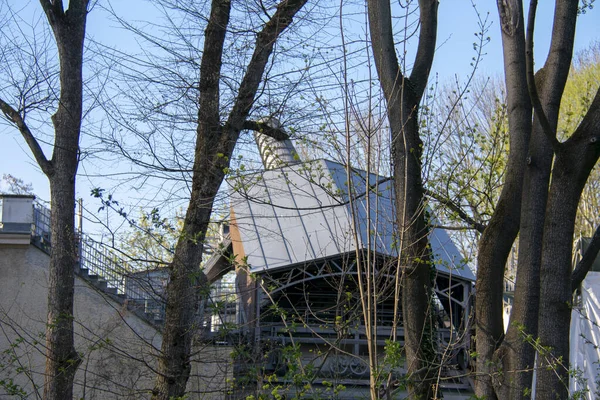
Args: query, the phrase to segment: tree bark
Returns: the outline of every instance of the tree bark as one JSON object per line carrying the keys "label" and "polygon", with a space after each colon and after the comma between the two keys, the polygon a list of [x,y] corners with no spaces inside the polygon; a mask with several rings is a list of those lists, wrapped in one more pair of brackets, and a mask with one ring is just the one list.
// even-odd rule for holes
{"label": "tree bark", "polygon": [[252,107],[261,79],[277,38],[291,23],[293,18],[307,0],[292,0],[282,1],[271,18],[257,35],[255,49],[239,88],[238,94],[227,120],[223,125],[220,120],[219,88],[223,49],[231,8],[230,0],[213,0],[210,18],[207,26],[200,70],[198,122],[190,200],[184,221],[183,232],[176,246],[173,262],[170,266],[170,278],[166,292],[167,305],[163,341],[152,399],[166,400],[184,396],[191,369],[190,359],[193,337],[196,330],[196,313],[200,299],[208,295],[209,289],[206,277],[199,267],[202,260],[203,245],[214,201],[227,169],[237,140]]}
{"label": "tree bark", "polygon": [[581,194],[587,180],[600,155],[600,89],[596,95],[588,112],[574,134],[562,145],[561,150],[556,156],[552,173],[552,182],[550,186],[544,234],[544,245],[542,254],[539,323],[539,340],[544,349],[538,351],[538,362],[536,392],[536,399],[568,398],[569,346],[569,335],[572,299],[571,283],[573,234],[577,209]]}
{"label": "tree bark", "polygon": [[51,251],[49,269],[48,308],[46,330],[46,363],[44,389],[44,399],[71,399],[73,395],[73,380],[81,359],[74,347],[73,332],[74,269],[76,265],[77,254],[74,221],[76,172],[78,167],[79,143],[82,118],[83,98],[83,79],[82,75],[84,43],[88,0],[71,0],[66,11],[61,1],[39,0],[54,34],[58,52],[60,67],[60,92],[57,112],[52,116],[55,134],[52,159],[48,160],[37,140],[29,128],[24,116],[0,98],[0,107],[7,119],[19,129],[41,169],[49,179],[51,194]]}
{"label": "tree bark", "polygon": [[[514,301],[507,333],[495,357],[502,366],[503,373],[496,386],[498,398],[506,399],[521,399],[531,388],[536,348],[526,337],[536,338],[537,334],[538,316],[540,294],[540,270],[548,189],[553,158],[553,142],[556,142],[556,132],[560,103],[567,80],[573,47],[575,21],[577,14],[577,2],[557,2],[551,47],[545,66],[536,74],[536,79],[528,79],[529,95],[538,105],[533,123],[523,187],[528,189],[523,191],[519,240],[519,251]],[[533,75],[533,33],[535,13],[535,5],[533,1],[529,13],[527,40],[528,74]]]}
{"label": "tree bark", "polygon": [[434,55],[436,42],[438,1],[434,0],[419,0],[420,24],[419,43],[414,65],[410,78],[405,77],[400,70],[394,44],[389,0],[369,0],[368,5],[369,23],[375,63],[382,89],[386,98],[392,137],[392,151],[395,203],[399,233],[400,264],[404,269],[401,273],[403,319],[409,396],[413,399],[430,399],[436,393],[434,376],[435,372],[434,361],[436,349],[433,338],[428,335],[427,320],[430,314],[431,286],[431,255],[428,249],[428,230],[425,218],[424,192],[422,182],[421,154],[423,145],[419,133],[418,107],[426,86]]}
{"label": "tree bark", "polygon": [[521,197],[528,146],[531,134],[531,122],[532,110],[526,85],[525,46],[521,1],[503,2],[498,1],[498,5],[501,24],[508,111],[510,150],[507,163],[506,178],[494,213],[480,240],[477,260],[478,268],[477,272],[475,313],[476,317],[476,395],[490,400],[497,399],[493,384],[498,370],[492,361],[494,353],[502,341],[504,332],[502,316],[503,292],[503,285],[505,266],[520,225]]}

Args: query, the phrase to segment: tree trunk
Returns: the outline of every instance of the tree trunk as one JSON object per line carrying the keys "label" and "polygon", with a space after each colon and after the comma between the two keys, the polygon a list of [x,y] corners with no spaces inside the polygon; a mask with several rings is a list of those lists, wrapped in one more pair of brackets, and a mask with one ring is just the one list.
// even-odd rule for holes
{"label": "tree trunk", "polygon": [[73,332],[74,269],[76,265],[77,253],[74,223],[75,201],[75,184],[79,152],[79,143],[82,115],[82,97],[83,81],[82,74],[84,41],[88,2],[84,0],[69,2],[68,10],[63,10],[62,2],[51,3],[46,0],[40,0],[56,40],[60,64],[60,92],[58,109],[52,118],[55,131],[55,139],[52,159],[47,161],[41,149],[25,124],[19,127],[42,169],[49,179],[51,192],[51,251],[49,271],[48,308],[46,331],[46,365],[44,391],[44,399],[71,399],[73,395],[73,384],[74,376],[81,360],[74,347]]}
{"label": "tree trunk", "polygon": [[523,191],[520,225],[518,262],[513,306],[507,332],[494,358],[503,372],[495,384],[498,399],[521,399],[531,385],[535,354],[534,346],[524,338],[526,334],[536,338],[539,297],[539,273],[541,258],[543,230],[548,185],[552,160],[552,149],[540,129],[534,129],[530,145],[529,160],[535,160],[528,163],[522,187],[529,189]]}
{"label": "tree trunk", "polygon": [[49,271],[49,284],[46,338],[46,364],[44,394],[45,399],[69,399],[73,397],[73,382],[76,371],[81,361],[79,354],[75,351],[73,337],[74,270],[76,263],[76,238],[74,228],[75,190],[74,192],[75,174],[68,171],[58,171],[50,178],[51,198],[51,251]]}
{"label": "tree trunk", "polygon": [[210,289],[205,275],[199,268],[204,246],[205,235],[208,227],[214,199],[224,176],[222,168],[214,168],[219,164],[215,155],[221,152],[219,137],[220,127],[203,132],[199,130],[197,150],[202,156],[196,156],[195,171],[211,171],[216,173],[199,182],[194,182],[190,201],[184,224],[184,229],[176,247],[173,261],[170,266],[170,278],[166,291],[166,315],[161,356],[159,360],[158,373],[153,394],[155,399],[168,399],[181,397],[185,394],[187,382],[191,371],[190,357],[193,337],[198,328],[197,324],[201,319],[197,314],[200,297],[206,298]]}
{"label": "tree trunk", "polygon": [[437,353],[436,340],[433,336],[431,320],[432,275],[431,277],[432,259],[428,246],[428,230],[425,219],[425,209],[421,173],[421,153],[422,143],[419,137],[417,105],[412,110],[408,107],[403,107],[402,132],[393,143],[394,183],[396,200],[397,222],[400,232],[401,265],[405,268],[401,276],[403,321],[407,367],[407,381],[410,397],[414,399],[430,399],[438,392],[434,388],[437,368],[434,362]]}
{"label": "tree trunk", "polygon": [[510,149],[507,163],[506,178],[494,213],[480,240],[477,260],[476,301],[475,305],[476,329],[476,396],[492,400],[497,398],[493,385],[498,371],[497,367],[492,361],[494,353],[502,341],[504,332],[502,316],[503,286],[505,266],[520,225],[521,197],[529,141],[531,133],[531,105],[527,90],[525,61],[523,57],[525,49],[522,9],[522,4],[504,3],[499,2],[499,12],[501,20],[505,75],[507,94]]}
{"label": "tree trunk", "polygon": [[590,174],[600,155],[600,89],[587,114],[575,133],[563,145],[555,160],[548,202],[544,236],[544,244],[542,257],[539,323],[539,341],[544,348],[538,351],[538,362],[536,392],[536,399],[568,398],[569,360],[569,335],[572,299],[571,284],[573,234],[577,209],[581,193]]}
{"label": "tree trunk", "polygon": [[436,352],[434,341],[427,329],[427,321],[431,311],[430,306],[432,291],[431,273],[431,257],[428,247],[428,230],[426,226],[421,164],[422,144],[419,133],[418,107],[427,83],[435,48],[437,29],[437,1],[425,0],[419,1],[420,23],[419,44],[410,78],[404,77],[399,66],[394,44],[389,0],[369,0],[368,4],[369,24],[375,62],[381,86],[386,98],[392,138],[392,156],[394,172],[395,204],[399,234],[400,264],[404,269],[401,273],[403,319],[409,396],[413,399],[430,399],[436,393],[434,377],[436,371],[433,365]]}
{"label": "tree trunk", "polygon": [[183,232],[177,244],[173,261],[170,266],[170,278],[166,292],[167,305],[162,347],[152,399],[168,400],[184,396],[191,369],[190,359],[193,337],[196,331],[196,313],[200,299],[206,297],[210,290],[205,274],[199,269],[207,230],[214,201],[223,180],[237,140],[253,103],[267,63],[278,37],[291,23],[293,18],[307,0],[292,0],[280,2],[276,11],[257,36],[254,52],[242,81],[231,111],[224,125],[220,120],[219,86],[224,42],[232,3],[228,0],[213,0],[210,18],[207,26],[200,70],[198,122],[190,200],[184,221]]}
{"label": "tree trunk", "polygon": [[[537,335],[538,315],[540,296],[540,269],[549,181],[553,157],[553,145],[551,141],[555,141],[560,103],[568,75],[573,46],[575,20],[577,12],[577,2],[557,2],[551,47],[545,66],[535,75],[535,79],[528,79],[529,95],[533,103],[538,102],[528,151],[523,187],[528,189],[523,191],[520,225],[519,249],[515,296],[508,331],[494,358],[501,367],[502,374],[496,385],[496,391],[499,398],[505,399],[520,399],[531,390],[535,353],[534,339]],[[521,56],[530,63],[527,73],[533,75],[533,36],[536,7],[534,3],[529,11],[526,53]],[[542,124],[542,118],[547,121]]]}
{"label": "tree trunk", "polygon": [[[572,54],[577,6],[576,2],[557,2],[552,43],[546,64],[536,75],[535,82],[530,80],[530,95],[539,97],[545,118],[551,131],[547,132],[540,122],[540,115],[537,109],[532,129],[532,137],[529,145],[528,164],[525,173],[523,198],[515,295],[508,332],[496,356],[496,360],[502,360],[502,379],[497,386],[497,393],[500,398],[521,399],[531,388],[535,355],[535,345],[526,337],[537,338],[538,315],[540,296],[540,271],[548,189],[553,158],[553,148],[548,136],[555,138],[561,98],[566,84]],[[533,21],[530,16],[528,35],[533,35]],[[528,37],[528,51],[533,51],[532,37]],[[535,13],[535,9],[530,9],[529,13]]]}

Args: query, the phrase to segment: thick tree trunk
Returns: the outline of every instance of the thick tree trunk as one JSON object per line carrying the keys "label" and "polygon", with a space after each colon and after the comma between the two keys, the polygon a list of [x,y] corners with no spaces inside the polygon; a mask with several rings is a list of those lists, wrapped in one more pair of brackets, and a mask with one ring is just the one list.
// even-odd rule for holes
{"label": "thick tree trunk", "polygon": [[537,321],[539,298],[539,273],[542,245],[543,229],[548,186],[552,156],[552,150],[543,133],[539,131],[532,136],[532,149],[528,155],[532,161],[526,170],[523,186],[528,189],[523,191],[520,229],[518,262],[514,300],[508,330],[504,339],[494,358],[501,367],[503,373],[495,383],[498,399],[521,399],[531,386],[535,355],[534,345],[524,339],[526,334],[537,336]]}
{"label": "thick tree trunk", "polygon": [[501,22],[506,80],[510,145],[505,182],[494,213],[480,240],[477,261],[478,266],[476,286],[476,350],[477,354],[476,367],[476,395],[489,400],[497,399],[493,384],[498,376],[497,366],[492,361],[494,353],[502,341],[504,332],[502,316],[503,292],[503,285],[505,266],[520,225],[521,197],[528,146],[531,134],[531,106],[527,90],[525,61],[523,57],[525,49],[522,9],[522,4],[499,2],[499,11]]}
{"label": "thick tree trunk", "polygon": [[[527,337],[536,338],[537,334],[540,293],[540,271],[548,189],[553,158],[553,146],[550,138],[555,138],[560,102],[567,79],[572,54],[575,22],[577,11],[577,2],[557,2],[551,47],[545,66],[536,75],[534,80],[529,80],[529,92],[532,99],[539,99],[540,109],[536,109],[523,184],[524,189],[522,198],[521,221],[519,240],[519,251],[514,302],[507,334],[495,357],[502,369],[501,378],[496,386],[498,397],[502,399],[520,399],[531,390],[533,371],[535,360],[535,345]],[[527,51],[533,52],[534,7],[529,10],[528,42]],[[541,117],[549,121],[544,128],[540,122]],[[534,55],[530,54],[531,61]]]}
{"label": "thick tree trunk", "polygon": [[392,143],[393,148],[395,203],[400,238],[401,264],[404,268],[401,281],[403,322],[407,368],[407,382],[409,394],[412,399],[431,399],[438,390],[434,387],[437,368],[434,362],[437,353],[436,340],[432,333],[431,316],[432,278],[431,274],[432,262],[431,254],[428,248],[428,230],[425,218],[425,208],[422,183],[421,156],[422,143],[419,137],[417,106],[412,103],[413,107],[402,106],[402,130]]}
{"label": "thick tree trunk", "polygon": [[166,294],[167,299],[166,316],[161,354],[152,399],[168,400],[184,396],[191,369],[190,359],[193,337],[196,331],[196,313],[200,298],[208,295],[209,289],[206,276],[199,268],[201,262],[205,238],[214,201],[224,177],[236,143],[253,103],[267,63],[278,37],[290,24],[293,18],[308,0],[291,0],[281,2],[272,17],[258,34],[253,55],[239,88],[238,94],[226,123],[222,125],[220,118],[219,88],[223,49],[231,8],[230,0],[213,0],[210,18],[207,26],[200,72],[197,138],[195,149],[191,196],[181,236],[176,247]]}
{"label": "thick tree trunk", "polygon": [[537,322],[539,298],[539,274],[542,246],[543,229],[549,179],[552,160],[552,150],[543,133],[537,128],[532,136],[529,155],[530,161],[526,169],[523,184],[527,190],[523,190],[520,224],[518,263],[514,299],[508,330],[494,358],[503,372],[495,384],[498,399],[521,399],[531,385],[535,355],[534,345],[525,340],[525,335],[537,336]]}
{"label": "thick tree trunk", "polygon": [[561,149],[557,156],[553,167],[544,234],[544,243],[542,259],[539,323],[539,340],[544,349],[538,352],[538,362],[536,392],[536,399],[568,398],[569,346],[569,335],[572,299],[571,283],[573,235],[578,203],[585,184],[600,155],[600,89],[587,114],[577,130]]}
{"label": "thick tree trunk", "polygon": [[153,394],[154,399],[168,399],[181,397],[185,394],[187,382],[191,371],[190,357],[192,350],[192,341],[201,317],[196,315],[200,298],[208,296],[209,288],[206,276],[199,268],[204,246],[205,235],[207,230],[214,200],[224,176],[223,166],[219,167],[223,160],[216,157],[218,153],[224,154],[220,127],[209,127],[204,131],[199,130],[195,171],[210,171],[203,180],[193,182],[192,194],[185,220],[182,234],[177,245],[170,271],[170,278],[166,292],[166,315],[161,356],[159,360],[158,373]]}
{"label": "thick tree trunk", "polygon": [[[539,321],[539,341],[545,348],[538,349],[538,362],[536,392],[536,399],[568,399],[569,374],[569,334],[572,299],[570,280],[571,272],[571,261],[574,227],[578,201],[583,185],[578,182],[575,176],[559,166],[568,159],[558,156],[553,173],[551,192],[548,203],[547,217],[545,226],[543,263],[541,270],[541,283]],[[567,160],[571,162],[577,162],[577,160]]]}
{"label": "thick tree trunk", "polygon": [[394,43],[389,0],[369,0],[368,4],[369,24],[375,62],[381,86],[386,98],[392,138],[392,155],[394,173],[395,203],[399,233],[400,263],[403,267],[401,283],[403,318],[409,396],[413,399],[430,399],[436,393],[434,376],[436,371],[433,365],[437,349],[427,327],[432,291],[431,273],[431,257],[429,252],[421,167],[422,142],[419,134],[418,107],[426,85],[434,55],[437,30],[437,0],[419,0],[420,26],[418,49],[410,78],[404,77],[400,69]]}
{"label": "thick tree trunk", "polygon": [[[75,191],[75,173],[68,171],[58,171],[50,178],[51,198],[51,251],[49,271],[49,283],[48,306],[46,337],[46,364],[44,394],[44,399],[71,399],[73,395],[73,382],[76,371],[81,361],[79,354],[75,351],[73,337],[74,270],[76,263],[76,239],[74,227]],[[67,169],[65,164],[61,169]]]}
{"label": "thick tree trunk", "polygon": [[74,347],[73,330],[74,269],[76,265],[76,240],[74,224],[75,196],[75,184],[79,152],[79,142],[82,114],[82,104],[83,80],[82,76],[83,52],[88,1],[70,1],[68,11],[63,10],[62,2],[51,3],[45,0],[40,1],[55,36],[60,62],[60,92],[58,109],[52,118],[55,131],[55,139],[52,159],[48,162],[32,137],[27,137],[28,129],[24,130],[20,128],[42,169],[49,179],[51,192],[51,251],[49,271],[48,308],[46,334],[46,365],[44,391],[44,399],[71,399],[73,395],[73,384],[74,376],[81,360]]}
{"label": "thick tree trunk", "polygon": [[227,134],[221,127],[219,112],[219,80],[224,42],[230,14],[231,5],[230,1],[213,1],[210,18],[206,30],[204,49],[201,65],[200,91],[197,134],[191,196],[184,222],[183,231],[176,247],[173,261],[170,267],[170,278],[166,291],[166,314],[161,354],[159,361],[153,399],[167,400],[184,396],[191,369],[190,359],[193,336],[197,330],[196,317],[200,296],[206,297],[208,290],[206,275],[199,269],[202,258],[205,237],[210,219],[213,203],[224,176],[224,168],[228,166],[225,157],[217,157],[217,154],[231,155],[231,150],[222,148],[227,139]]}

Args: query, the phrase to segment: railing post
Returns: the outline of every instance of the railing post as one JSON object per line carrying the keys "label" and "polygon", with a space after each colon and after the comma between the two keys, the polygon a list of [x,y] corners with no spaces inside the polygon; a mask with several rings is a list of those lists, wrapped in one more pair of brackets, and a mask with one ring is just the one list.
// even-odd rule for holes
{"label": "railing post", "polygon": [[80,198],[78,200],[78,231],[80,234],[81,235],[83,231],[83,226],[82,228],[83,220],[83,200],[84,199]]}

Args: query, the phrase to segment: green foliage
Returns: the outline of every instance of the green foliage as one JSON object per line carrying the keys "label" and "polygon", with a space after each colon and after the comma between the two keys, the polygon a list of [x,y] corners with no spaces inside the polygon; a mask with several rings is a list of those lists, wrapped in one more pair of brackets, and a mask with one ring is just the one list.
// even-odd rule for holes
{"label": "green foliage", "polygon": [[[575,381],[581,389],[571,392],[569,396],[569,400],[583,400],[588,398],[589,394],[589,389],[586,379],[582,370],[568,365],[561,357],[555,357],[551,347],[542,345],[540,339],[526,332],[524,325],[515,322],[513,325],[517,328],[520,339],[532,346],[536,350],[539,368],[545,368],[552,371],[566,370],[569,377]],[[527,388],[523,394],[524,397],[531,397],[531,391]],[[598,398],[598,393],[594,393],[594,398]],[[563,382],[564,385],[568,386],[570,382]],[[599,375],[596,380],[600,379]]]}
{"label": "green foliage", "polygon": [[27,362],[27,357],[26,352],[23,348],[26,344],[24,337],[17,337],[7,347],[0,352],[0,394],[11,396],[14,398],[25,399],[29,396],[26,390],[19,384],[15,380],[24,378],[31,382],[30,371],[26,368]]}
{"label": "green foliage", "polygon": [[128,262],[128,269],[135,270],[150,269],[166,265],[172,261],[176,243],[180,236],[183,223],[181,217],[177,216],[174,222],[166,218],[161,217],[158,209],[154,208],[150,212],[146,213],[140,210],[138,219],[133,221],[130,229],[126,234],[122,235],[120,249],[131,259]]}
{"label": "green foliage", "polygon": [[[447,87],[439,93],[436,108],[443,119],[435,122],[439,127],[437,139],[433,137],[428,140],[429,152],[437,156],[432,158],[431,170],[428,175],[427,188],[457,205],[470,217],[478,222],[486,224],[495,210],[496,203],[502,189],[509,150],[507,110],[502,85],[493,80],[475,82],[471,91],[463,94],[461,90]],[[600,83],[600,42],[596,42],[576,56],[562,99],[557,131],[559,140],[564,141],[573,134],[589,108]],[[579,206],[575,232],[584,236],[591,236],[600,222],[600,217],[597,211],[600,207],[600,167],[596,166],[590,176],[583,192]],[[446,225],[467,226],[457,213],[440,202],[435,215]],[[463,247],[463,253],[467,259],[475,248],[478,236],[465,232],[455,232],[459,237],[457,243],[472,243]]]}
{"label": "green foliage", "polygon": [[386,338],[384,349],[384,355],[383,364],[392,369],[402,367],[405,361],[403,349],[400,343]]}

